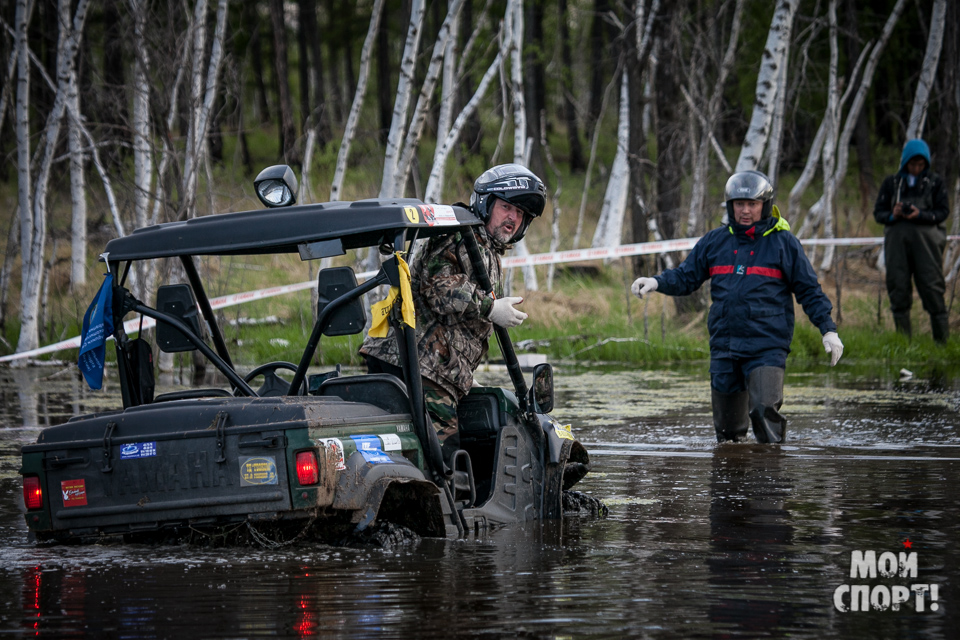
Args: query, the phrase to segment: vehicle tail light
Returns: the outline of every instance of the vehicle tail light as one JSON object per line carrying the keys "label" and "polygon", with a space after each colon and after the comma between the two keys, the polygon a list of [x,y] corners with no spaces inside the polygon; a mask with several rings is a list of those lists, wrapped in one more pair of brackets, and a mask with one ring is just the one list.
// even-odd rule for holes
{"label": "vehicle tail light", "polygon": [[296,459],[297,477],[300,485],[304,486],[317,484],[319,480],[319,466],[317,456],[315,451],[305,451],[297,454]]}
{"label": "vehicle tail light", "polygon": [[34,510],[42,508],[43,504],[43,495],[39,477],[37,476],[25,476],[23,480],[23,494],[25,506],[29,510]]}

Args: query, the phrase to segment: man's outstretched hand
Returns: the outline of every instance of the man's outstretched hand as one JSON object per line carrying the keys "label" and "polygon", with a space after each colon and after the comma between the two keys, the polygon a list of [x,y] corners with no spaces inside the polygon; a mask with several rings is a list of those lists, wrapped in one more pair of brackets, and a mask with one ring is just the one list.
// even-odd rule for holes
{"label": "man's outstretched hand", "polygon": [[831,359],[831,366],[835,366],[842,355],[844,347],[837,333],[831,331],[823,335],[822,340],[826,353],[830,355]]}
{"label": "man's outstretched hand", "polygon": [[495,324],[502,327],[507,328],[518,326],[529,316],[525,313],[513,307],[523,301],[522,297],[503,297],[495,300],[489,315],[489,319]]}
{"label": "man's outstretched hand", "polygon": [[656,279],[648,277],[639,277],[633,283],[631,289],[633,294],[639,298],[643,298],[644,295],[652,291],[656,291],[658,287],[658,283]]}

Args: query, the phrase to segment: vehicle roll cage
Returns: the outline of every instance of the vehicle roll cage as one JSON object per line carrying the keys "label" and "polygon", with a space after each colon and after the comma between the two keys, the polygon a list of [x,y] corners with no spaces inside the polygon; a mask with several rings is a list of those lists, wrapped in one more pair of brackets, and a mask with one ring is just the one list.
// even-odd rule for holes
{"label": "vehicle roll cage", "polygon": [[[400,286],[400,273],[397,256],[406,254],[417,238],[461,232],[469,246],[477,247],[472,227],[483,223],[464,207],[445,207],[443,225],[427,217],[437,207],[414,200],[402,199],[387,202],[373,201],[292,207],[276,210],[218,215],[149,227],[110,242],[101,258],[111,273],[121,274],[114,287],[114,325],[121,392],[125,408],[139,403],[133,390],[133,381],[125,355],[129,341],[121,320],[132,311],[174,327],[228,379],[236,394],[257,398],[257,392],[237,373],[193,259],[194,255],[250,255],[298,251],[304,259],[340,255],[348,249],[371,246],[392,247],[394,255],[384,260],[376,275],[339,295],[324,306],[314,325],[289,388],[300,392],[308,369],[323,333],[339,309],[381,285]],[[200,312],[210,330],[212,349],[187,323],[175,316],[151,307],[138,300],[124,287],[133,262],[164,257],[179,257]],[[397,320],[395,313],[388,319],[395,329],[415,429],[434,472],[447,478],[452,473],[443,460],[439,441],[425,411],[415,329]],[[247,229],[235,233],[240,223],[257,227],[253,234]],[[520,374],[518,392],[526,387]]]}

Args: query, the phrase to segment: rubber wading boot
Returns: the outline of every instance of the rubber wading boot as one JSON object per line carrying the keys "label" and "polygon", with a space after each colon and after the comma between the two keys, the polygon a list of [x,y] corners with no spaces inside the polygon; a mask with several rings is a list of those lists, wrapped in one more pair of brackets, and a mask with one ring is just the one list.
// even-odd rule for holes
{"label": "rubber wading boot", "polygon": [[732,441],[739,442],[746,438],[748,426],[748,394],[746,390],[733,393],[723,393],[711,387],[711,397],[714,423],[718,442]]}
{"label": "rubber wading boot", "polygon": [[758,442],[774,444],[783,442],[785,438],[786,419],[779,412],[783,399],[784,368],[764,366],[753,370],[748,376],[749,406],[749,416],[752,423],[754,434]]}
{"label": "rubber wading boot", "polygon": [[912,334],[910,317],[909,313],[897,313],[893,315],[896,331],[905,335],[910,338]]}
{"label": "rubber wading boot", "polygon": [[949,314],[938,314],[936,315],[931,315],[931,325],[933,337],[936,342],[940,344],[944,344],[947,342],[949,335]]}

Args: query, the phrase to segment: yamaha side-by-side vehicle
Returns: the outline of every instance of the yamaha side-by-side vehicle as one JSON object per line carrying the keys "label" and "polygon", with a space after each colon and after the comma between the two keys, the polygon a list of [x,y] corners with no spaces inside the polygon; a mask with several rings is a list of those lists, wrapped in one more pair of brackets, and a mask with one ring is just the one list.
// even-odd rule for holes
{"label": "yamaha side-by-side vehicle", "polygon": [[[282,166],[263,171],[256,188],[267,209],[207,216],[151,226],[109,242],[101,257],[113,275],[111,315],[123,409],[82,416],[43,430],[35,443],[21,449],[26,524],[36,541],[95,541],[111,537],[137,541],[189,539],[198,535],[230,540],[231,533],[287,541],[305,538],[334,541],[387,525],[430,537],[455,537],[475,534],[497,525],[563,517],[563,494],[589,471],[588,453],[572,434],[548,415],[553,405],[552,368],[539,364],[529,392],[506,330],[496,331],[514,389],[476,387],[459,405],[461,450],[445,457],[424,407],[415,330],[401,320],[403,270],[398,261],[420,239],[459,232],[476,258],[474,227],[483,223],[469,210],[461,206],[427,205],[411,198],[287,206],[296,188],[292,171]],[[233,364],[194,260],[201,257],[298,253],[303,260],[331,257],[364,247],[378,247],[387,257],[376,275],[359,284],[350,267],[331,267],[318,272],[318,315],[299,362],[268,362],[242,375]],[[401,293],[389,316],[400,345],[403,379],[387,374],[342,375],[340,367],[324,373],[307,372],[322,337],[361,333],[366,325],[363,296],[382,284],[400,288]],[[129,313],[157,320],[156,347],[168,353],[198,349],[228,381],[230,388],[203,388],[153,395],[153,344],[126,336],[122,321]],[[126,287],[133,263],[166,258],[178,259],[189,283],[159,287],[154,308],[141,303]]]}

